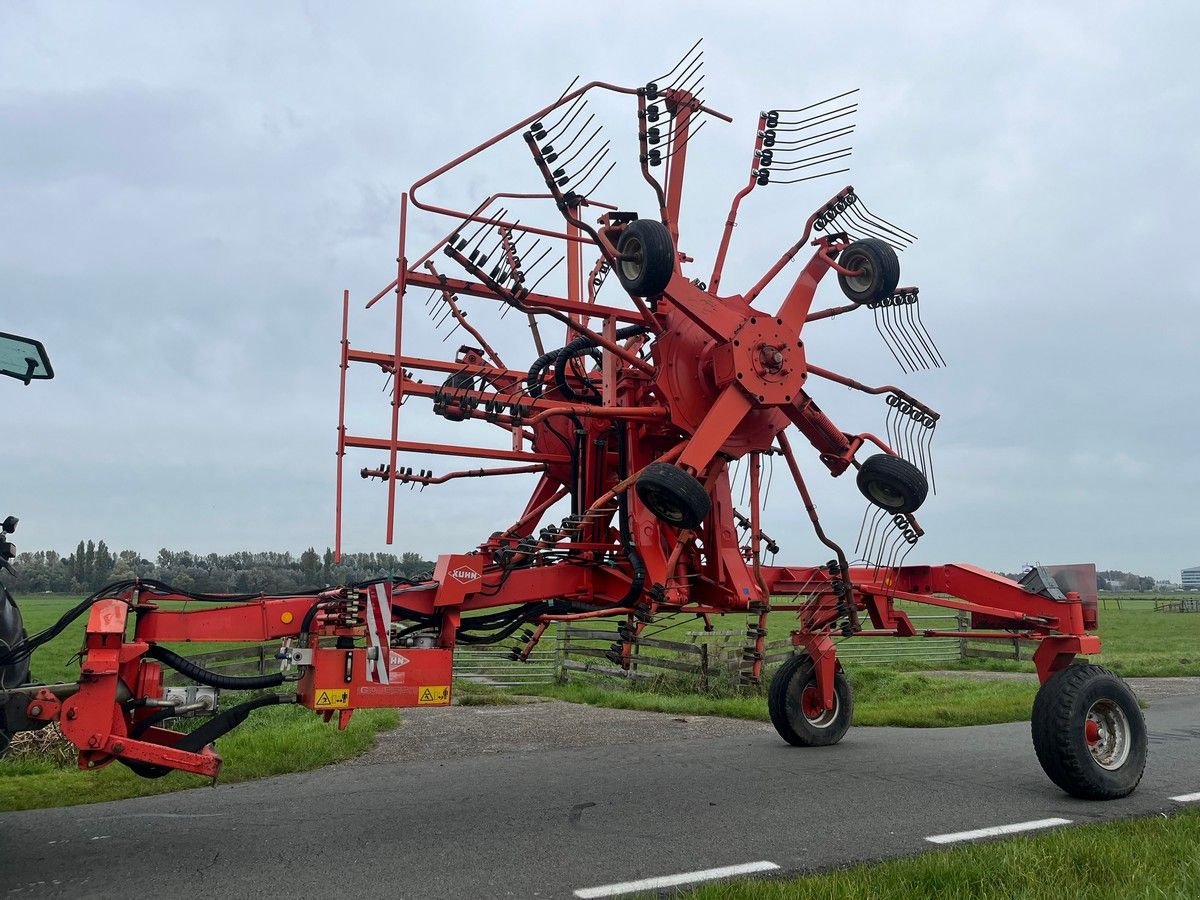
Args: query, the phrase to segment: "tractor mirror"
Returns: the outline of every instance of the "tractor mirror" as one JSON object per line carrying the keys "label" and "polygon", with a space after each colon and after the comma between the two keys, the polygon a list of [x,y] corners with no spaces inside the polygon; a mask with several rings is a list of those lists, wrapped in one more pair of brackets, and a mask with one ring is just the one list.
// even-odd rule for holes
{"label": "tractor mirror", "polygon": [[49,379],[53,377],[53,371],[44,348],[40,341],[0,332],[0,374],[18,379],[29,385],[33,379]]}

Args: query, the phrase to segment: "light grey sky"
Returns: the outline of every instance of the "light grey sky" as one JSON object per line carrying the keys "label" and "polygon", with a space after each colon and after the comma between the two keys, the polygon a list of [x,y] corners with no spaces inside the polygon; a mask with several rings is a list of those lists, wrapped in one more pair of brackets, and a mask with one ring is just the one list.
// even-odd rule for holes
{"label": "light grey sky", "polygon": [[[705,279],[731,194],[742,183],[757,110],[801,105],[852,87],[862,88],[851,174],[805,186],[755,192],[744,206],[724,287],[734,291],[752,282],[797,235],[808,213],[849,179],[873,208],[921,237],[903,256],[902,283],[920,284],[924,318],[951,367],[903,377],[867,322],[828,322],[806,334],[810,358],[866,381],[899,384],[943,413],[935,445],[938,491],[920,515],[928,534],[909,561],[967,561],[1010,571],[1027,562],[1089,561],[1167,578],[1200,561],[1200,442],[1195,202],[1200,190],[1200,101],[1193,46],[1200,16],[1190,4],[865,3],[842,9],[795,3],[569,4],[47,4],[9,2],[0,7],[0,329],[43,339],[58,375],[52,382],[0,385],[6,434],[1,512],[21,515],[18,547],[68,549],[89,536],[151,555],[162,546],[207,552],[331,545],[340,291],[352,290],[354,345],[387,349],[390,313],[360,305],[393,276],[399,193],[420,176],[554,98],[575,74],[634,86],[666,70],[697,37],[706,38],[705,99],[736,122],[709,124],[695,141],[682,244]],[[396,549],[433,554],[467,549],[517,516],[528,484],[495,480],[402,494]],[[471,206],[482,194],[536,184],[521,145],[454,179],[430,185],[426,198]],[[794,495],[780,477],[770,496],[767,526],[785,546],[781,562],[823,562]],[[805,459],[827,527],[853,545],[863,505],[850,479],[828,480],[810,452]],[[384,490],[353,477],[348,485],[346,549],[383,549]],[[821,406],[849,430],[881,429],[883,407],[814,385]],[[376,432],[387,419],[381,381],[367,372],[352,381],[351,428]],[[516,315],[497,326],[511,366],[526,367],[534,354]],[[652,209],[644,185],[618,174],[610,200],[644,212]],[[406,434],[463,435],[406,405]],[[413,250],[432,243],[440,223],[414,223]],[[635,162],[629,134],[611,133],[625,171]],[[424,322],[409,329],[417,348],[441,341]],[[382,460],[354,453],[350,472]],[[818,297],[824,305],[841,300],[832,283]]]}

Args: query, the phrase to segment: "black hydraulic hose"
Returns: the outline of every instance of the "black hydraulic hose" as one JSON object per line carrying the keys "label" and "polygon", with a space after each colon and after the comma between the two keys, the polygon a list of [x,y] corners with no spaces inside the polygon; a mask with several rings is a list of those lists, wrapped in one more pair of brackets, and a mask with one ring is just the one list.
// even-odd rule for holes
{"label": "black hydraulic hose", "polygon": [[236,676],[220,674],[207,669],[163,646],[155,644],[149,647],[145,655],[160,661],[186,677],[201,684],[219,689],[238,690],[255,690],[276,687],[283,683],[284,677],[282,673],[257,676]]}
{"label": "black hydraulic hose", "polygon": [[[174,745],[175,749],[196,753],[242,723],[254,709],[291,701],[291,697],[280,694],[266,694],[252,699],[215,716],[193,731],[182,736]],[[171,768],[146,763],[121,759],[124,764],[141,777],[152,779],[161,777],[171,772]],[[138,724],[132,737],[138,737],[151,725],[170,717],[174,712],[173,708],[168,708]]]}
{"label": "black hydraulic hose", "polygon": [[[558,352],[554,364],[555,383],[566,400],[582,399],[586,402],[595,402],[599,397],[580,397],[572,390],[567,381],[567,365],[571,359],[583,354],[593,352],[597,346],[595,339],[587,335],[582,335],[569,343]],[[615,331],[615,340],[619,341],[649,333],[645,326],[631,325]]]}
{"label": "black hydraulic hose", "polygon": [[[557,368],[561,368],[566,359],[597,347],[595,340],[587,336],[581,336],[563,347],[543,354],[537,358],[528,371],[526,382],[529,395],[536,398],[540,397],[543,389],[542,379],[544,372],[551,364],[555,364]],[[640,325],[631,325],[616,331],[615,340],[623,340],[636,336],[649,333],[649,329]],[[556,376],[556,381],[561,389],[562,385]],[[569,394],[568,399],[574,398],[574,394]],[[563,353],[568,354],[564,359]]]}
{"label": "black hydraulic hose", "polygon": [[[644,590],[647,573],[644,563],[633,541],[629,526],[627,498],[627,491],[622,491],[617,496],[619,530],[621,541],[633,571],[633,579],[629,590],[620,605],[627,605],[638,600]],[[615,424],[618,441],[618,477],[623,482],[628,476],[628,452],[626,423],[618,419]]]}

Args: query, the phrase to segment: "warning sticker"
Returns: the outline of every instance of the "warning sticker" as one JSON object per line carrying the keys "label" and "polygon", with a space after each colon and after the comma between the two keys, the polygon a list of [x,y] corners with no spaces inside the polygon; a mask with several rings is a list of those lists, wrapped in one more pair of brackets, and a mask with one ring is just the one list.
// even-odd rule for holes
{"label": "warning sticker", "polygon": [[349,689],[327,689],[318,692],[314,702],[314,709],[343,709],[349,707]]}
{"label": "warning sticker", "polygon": [[425,705],[448,704],[450,700],[450,689],[448,685],[443,685],[439,686],[424,686],[419,689],[418,700],[418,704]]}

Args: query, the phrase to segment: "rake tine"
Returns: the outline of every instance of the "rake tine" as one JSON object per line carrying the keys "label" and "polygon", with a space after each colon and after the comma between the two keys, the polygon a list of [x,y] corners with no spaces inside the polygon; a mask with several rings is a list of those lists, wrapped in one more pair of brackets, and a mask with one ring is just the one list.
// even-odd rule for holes
{"label": "rake tine", "polygon": [[663,82],[672,77],[700,46],[703,40],[703,37],[694,43],[667,73],[651,80],[653,82]]}
{"label": "rake tine", "polygon": [[861,200],[860,198],[857,204],[861,209],[863,214],[869,217],[891,232],[908,238],[907,244],[918,240],[917,236],[903,229],[880,216],[871,212]]}
{"label": "rake tine", "polygon": [[875,303],[870,304],[873,311],[875,327],[885,345],[901,369],[905,372],[904,365],[885,332],[881,326],[881,304]]}
{"label": "rake tine", "polygon": [[885,298],[880,304],[881,313],[880,320],[884,331],[887,335],[887,340],[900,359],[901,368],[903,372],[907,373],[911,371],[911,363],[903,345],[899,343],[894,331],[891,319],[891,306],[889,302],[889,298]]}
{"label": "rake tine", "polygon": [[937,363],[922,329],[918,325],[914,317],[915,299],[914,302],[906,302],[904,311],[910,333],[915,343],[921,350],[924,359],[927,363],[923,368],[928,369],[937,367]]}
{"label": "rake tine", "polygon": [[944,368],[946,365],[944,358],[932,337],[929,333],[922,320],[920,314],[919,296],[914,303],[914,313],[918,324],[922,331],[925,335],[939,363],[939,367]]}
{"label": "rake tine", "polygon": [[600,177],[594,185],[585,189],[581,187],[578,192],[580,196],[589,197],[600,187],[615,167],[617,163],[613,161]]}

